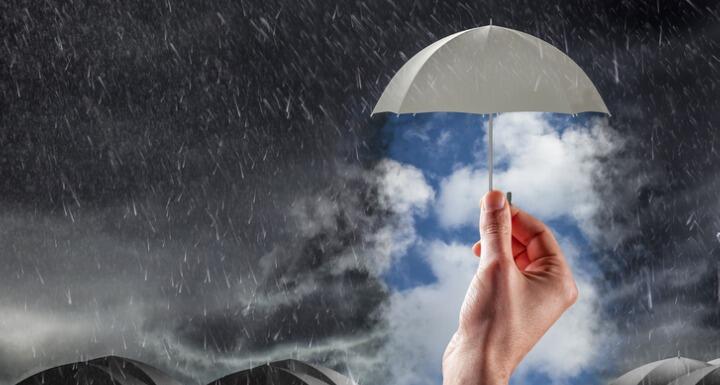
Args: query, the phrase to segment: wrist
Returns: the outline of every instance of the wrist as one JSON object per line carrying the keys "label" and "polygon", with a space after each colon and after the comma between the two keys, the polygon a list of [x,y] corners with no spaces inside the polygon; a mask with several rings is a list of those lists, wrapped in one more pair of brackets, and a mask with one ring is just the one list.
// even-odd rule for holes
{"label": "wrist", "polygon": [[508,357],[501,357],[484,338],[477,336],[469,336],[458,331],[453,336],[446,350],[443,360],[443,385],[507,385],[512,371],[510,367]]}

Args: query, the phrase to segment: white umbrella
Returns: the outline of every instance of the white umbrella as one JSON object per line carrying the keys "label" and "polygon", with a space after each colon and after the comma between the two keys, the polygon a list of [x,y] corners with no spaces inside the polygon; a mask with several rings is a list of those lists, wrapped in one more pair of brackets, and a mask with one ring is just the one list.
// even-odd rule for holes
{"label": "white umbrella", "polygon": [[391,80],[378,101],[372,113],[391,112],[397,113],[454,112],[489,114],[488,137],[489,189],[492,189],[493,155],[493,113],[531,111],[568,113],[572,114],[591,111],[609,113],[608,109],[591,81],[578,65],[557,48],[531,35],[507,28],[490,25],[466,30],[446,37],[426,47],[406,62]]}

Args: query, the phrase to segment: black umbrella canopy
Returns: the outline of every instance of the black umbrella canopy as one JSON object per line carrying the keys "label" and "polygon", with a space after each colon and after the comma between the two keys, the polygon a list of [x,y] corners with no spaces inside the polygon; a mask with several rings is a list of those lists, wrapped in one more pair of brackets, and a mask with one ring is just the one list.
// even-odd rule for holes
{"label": "black umbrella canopy", "polygon": [[[107,356],[87,361],[83,361],[54,367],[40,372],[21,381],[16,385],[182,385],[158,369],[146,364],[130,359],[114,356]],[[354,381],[331,369],[291,359],[269,363],[231,374],[213,381],[209,385],[357,385]]]}
{"label": "black umbrella canopy", "polygon": [[708,362],[701,361],[678,356],[649,363],[632,370],[626,373],[609,384],[611,385],[720,385],[720,359]]}
{"label": "black umbrella canopy", "polygon": [[17,385],[147,385],[179,385],[181,384],[156,368],[143,363],[129,359],[115,356],[108,356],[99,358],[55,367],[45,370],[20,381]]}
{"label": "black umbrella canopy", "polygon": [[223,377],[210,383],[210,385],[267,385],[271,384],[276,385],[356,385],[354,381],[331,369],[324,367],[303,362],[298,360],[288,359],[269,363]]}

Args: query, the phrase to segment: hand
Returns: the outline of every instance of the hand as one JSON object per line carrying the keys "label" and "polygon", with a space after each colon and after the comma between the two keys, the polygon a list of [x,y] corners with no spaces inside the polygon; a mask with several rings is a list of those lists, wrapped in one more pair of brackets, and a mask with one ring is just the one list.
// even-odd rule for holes
{"label": "hand", "polygon": [[481,240],[472,247],[475,255],[480,257],[479,266],[466,294],[460,315],[459,326],[447,347],[443,357],[443,385],[507,385],[510,375],[521,360],[565,310],[577,300],[577,289],[569,267],[552,233],[543,223],[513,206],[507,205],[503,192],[491,191],[483,198],[480,222]]}

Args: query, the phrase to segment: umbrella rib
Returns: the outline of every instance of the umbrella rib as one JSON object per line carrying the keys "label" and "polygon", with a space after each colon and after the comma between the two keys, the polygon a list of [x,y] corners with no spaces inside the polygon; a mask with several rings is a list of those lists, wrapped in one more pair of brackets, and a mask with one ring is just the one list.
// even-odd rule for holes
{"label": "umbrella rib", "polygon": [[[567,104],[568,112],[572,114],[575,114],[576,112],[572,105],[571,106],[571,101],[567,93],[567,89],[566,87],[562,87],[562,91],[564,96],[565,96],[565,100]],[[545,45],[550,47],[551,50],[555,50],[560,52],[564,57],[568,59],[578,68],[576,63],[568,56],[563,53],[553,45],[545,42],[541,40]]]}

